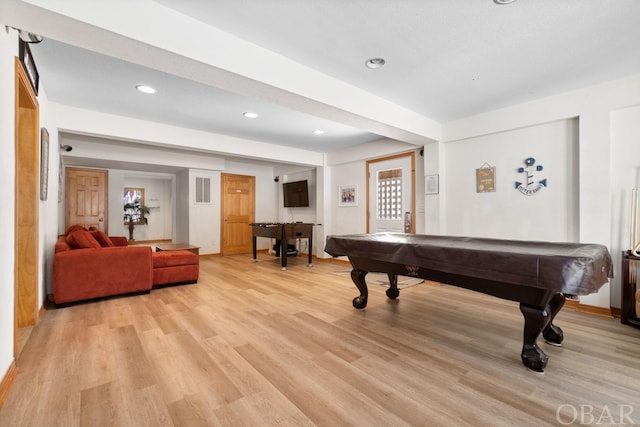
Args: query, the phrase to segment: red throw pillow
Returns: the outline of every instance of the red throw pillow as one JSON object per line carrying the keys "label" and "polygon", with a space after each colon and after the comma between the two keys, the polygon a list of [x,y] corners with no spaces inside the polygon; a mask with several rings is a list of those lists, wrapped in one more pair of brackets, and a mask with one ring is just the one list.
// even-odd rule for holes
{"label": "red throw pillow", "polygon": [[90,231],[91,235],[97,240],[102,247],[112,247],[116,246],[114,244],[108,236],[107,234],[100,230],[95,229]]}
{"label": "red throw pillow", "polygon": [[65,235],[67,235],[72,232],[78,230],[86,230],[86,228],[84,226],[80,225],[72,225],[66,230]]}
{"label": "red throw pillow", "polygon": [[67,243],[74,249],[90,248],[100,248],[102,247],[98,241],[91,235],[91,233],[85,230],[76,230],[66,235],[66,239]]}

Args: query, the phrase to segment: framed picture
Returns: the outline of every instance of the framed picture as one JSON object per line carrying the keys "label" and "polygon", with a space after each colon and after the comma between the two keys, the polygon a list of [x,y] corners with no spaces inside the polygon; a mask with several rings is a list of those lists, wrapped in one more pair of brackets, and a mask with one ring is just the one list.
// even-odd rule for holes
{"label": "framed picture", "polygon": [[338,191],[339,201],[338,206],[358,206],[358,191],[357,185],[342,185],[344,186],[339,186]]}
{"label": "framed picture", "polygon": [[42,128],[41,130],[40,173],[40,200],[47,201],[48,183],[49,161],[49,134],[46,128]]}
{"label": "framed picture", "polygon": [[144,205],[145,202],[144,197],[144,188],[128,188],[124,188],[123,200],[124,214],[124,225],[146,223],[146,219],[144,216],[146,207]]}
{"label": "framed picture", "polygon": [[476,189],[477,193],[495,192],[495,167],[488,164],[484,163],[480,168],[476,169]]}
{"label": "framed picture", "polygon": [[439,193],[439,175],[435,174],[436,175],[426,175],[425,178],[425,194],[428,195],[434,195]]}
{"label": "framed picture", "polygon": [[19,42],[19,57],[28,76],[33,89],[36,95],[38,95],[39,85],[39,73],[36,66],[33,56],[30,49],[29,44],[20,39]]}
{"label": "framed picture", "polygon": [[62,203],[65,186],[64,173],[64,164],[63,160],[62,155],[59,154],[58,157],[59,162],[58,177],[58,203]]}

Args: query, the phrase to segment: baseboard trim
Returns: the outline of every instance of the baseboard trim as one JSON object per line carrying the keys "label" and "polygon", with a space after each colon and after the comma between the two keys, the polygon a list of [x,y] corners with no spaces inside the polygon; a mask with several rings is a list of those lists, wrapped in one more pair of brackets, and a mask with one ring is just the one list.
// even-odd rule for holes
{"label": "baseboard trim", "polygon": [[579,304],[576,310],[579,312],[581,312],[613,318],[613,316],[610,308],[580,304]]}
{"label": "baseboard trim", "polygon": [[16,365],[15,360],[13,360],[10,365],[7,371],[0,382],[0,409],[3,405],[9,392],[9,390],[18,373],[18,369]]}
{"label": "baseboard trim", "polygon": [[622,312],[621,308],[613,307],[611,307],[611,310],[613,317],[617,318],[621,318],[622,316]]}
{"label": "baseboard trim", "polygon": [[581,304],[579,300],[566,300],[565,304],[565,308],[569,308],[574,309],[579,312],[581,312],[613,318],[612,308],[610,308]]}
{"label": "baseboard trim", "polygon": [[564,308],[566,308],[577,309],[580,304],[579,300],[575,299],[569,299],[565,300]]}
{"label": "baseboard trim", "polygon": [[346,265],[351,265],[351,264],[348,260],[336,258],[318,258],[318,260],[320,260],[324,262],[331,262]]}

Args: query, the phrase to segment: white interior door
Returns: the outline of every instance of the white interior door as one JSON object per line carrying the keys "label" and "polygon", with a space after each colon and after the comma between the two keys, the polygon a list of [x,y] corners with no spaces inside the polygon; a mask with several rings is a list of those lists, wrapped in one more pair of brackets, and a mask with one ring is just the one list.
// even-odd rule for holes
{"label": "white interior door", "polygon": [[414,228],[412,223],[413,217],[412,207],[413,203],[413,157],[409,155],[369,163],[369,224],[369,232],[412,232]]}

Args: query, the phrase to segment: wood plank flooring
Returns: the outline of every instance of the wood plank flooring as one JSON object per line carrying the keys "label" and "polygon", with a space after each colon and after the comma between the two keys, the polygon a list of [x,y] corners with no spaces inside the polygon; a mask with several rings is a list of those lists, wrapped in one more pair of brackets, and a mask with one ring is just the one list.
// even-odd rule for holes
{"label": "wood plank flooring", "polygon": [[281,271],[276,259],[263,252],[254,264],[249,256],[201,257],[201,272],[198,284],[157,289],[148,295],[111,298],[47,311],[42,322],[33,329],[18,362],[19,372],[0,413],[0,426],[486,426],[534,426],[572,424],[611,425],[640,424],[640,330],[619,324],[619,320],[564,309],[555,322],[565,330],[564,347],[540,344],[551,360],[543,375],[531,373],[520,362],[523,323],[518,304],[454,287],[423,284],[402,290],[398,301],[387,300],[382,286],[370,285],[369,306],[361,312],[352,308],[351,299],[358,293],[342,263],[317,262],[309,269],[304,258],[291,258],[287,271]]}

